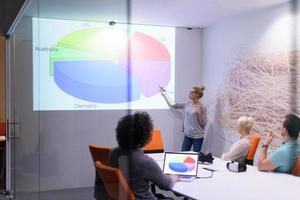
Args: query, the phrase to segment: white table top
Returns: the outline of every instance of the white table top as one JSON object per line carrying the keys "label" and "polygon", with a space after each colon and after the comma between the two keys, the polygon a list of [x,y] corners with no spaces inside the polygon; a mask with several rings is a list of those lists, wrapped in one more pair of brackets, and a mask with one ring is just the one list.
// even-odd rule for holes
{"label": "white table top", "polygon": [[[209,176],[210,172],[202,168],[204,167],[211,168],[219,171],[213,172],[213,178],[198,178],[190,182],[176,182],[172,190],[194,199],[205,200],[300,200],[300,178],[289,174],[276,173],[272,172],[259,172],[255,166],[247,166],[247,171],[239,173],[231,172],[227,170],[226,165],[227,161],[224,161],[215,157],[213,165],[205,165],[199,164],[198,169],[198,176]],[[162,169],[164,153],[160,153],[156,154],[146,154],[153,158],[160,166]]]}

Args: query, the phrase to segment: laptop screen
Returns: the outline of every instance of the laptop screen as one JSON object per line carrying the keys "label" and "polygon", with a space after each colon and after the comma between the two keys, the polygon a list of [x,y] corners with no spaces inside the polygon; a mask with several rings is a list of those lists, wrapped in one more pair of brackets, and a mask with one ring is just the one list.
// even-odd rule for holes
{"label": "laptop screen", "polygon": [[198,153],[194,152],[165,152],[164,159],[163,170],[164,174],[174,174],[188,176],[197,176],[198,164]]}

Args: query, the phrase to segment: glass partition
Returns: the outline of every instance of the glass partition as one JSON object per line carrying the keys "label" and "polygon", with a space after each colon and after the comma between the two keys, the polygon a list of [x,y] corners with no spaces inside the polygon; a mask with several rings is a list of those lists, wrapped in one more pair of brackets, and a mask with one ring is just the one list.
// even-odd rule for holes
{"label": "glass partition", "polygon": [[[10,180],[10,185],[7,185],[7,187],[11,186],[10,191],[10,195],[15,199],[21,199],[26,198],[33,199],[39,199],[40,181],[40,168],[39,149],[40,145],[39,116],[39,112],[33,112],[32,107],[32,42],[31,17],[23,15],[17,25],[8,42],[10,51],[9,80],[9,124],[9,139],[11,147],[10,150],[10,160],[11,165],[10,176],[6,177]],[[37,16],[38,11],[38,5],[36,2],[32,2],[31,7],[31,12]]]}
{"label": "glass partition", "polygon": [[[32,0],[24,12],[9,41],[10,53],[10,101],[11,169],[11,194],[14,199],[93,199],[93,191],[95,171],[89,151],[88,144],[94,144],[111,147],[116,146],[114,129],[119,118],[129,111],[131,94],[127,86],[129,82],[126,74],[121,74],[119,78],[124,82],[118,82],[124,86],[122,95],[114,96],[114,91],[105,91],[106,95],[102,95],[104,87],[98,84],[113,84],[112,80],[98,81],[105,78],[98,69],[102,70],[104,74],[120,73],[120,69],[111,70],[104,67],[107,65],[115,67],[114,63],[117,58],[116,51],[122,53],[115,41],[106,41],[112,33],[116,36],[112,39],[118,39],[123,42],[122,37],[127,38],[128,30],[128,8],[127,1],[112,1],[90,0],[86,1],[60,0],[51,1],[45,0]],[[123,32],[111,28],[114,22],[121,22]],[[123,109],[114,109],[119,105]],[[123,53],[128,53],[126,48]]]}
{"label": "glass partition", "polygon": [[[262,136],[268,129],[276,131],[280,116],[288,112],[299,113],[298,95],[299,29],[299,2],[295,1],[250,12],[240,17],[224,18],[225,22],[220,22],[204,28],[166,27],[167,21],[160,21],[160,16],[167,16],[169,9],[177,12],[183,10],[177,3],[165,5],[136,0],[30,0],[8,41],[8,97],[9,143],[10,163],[7,186],[12,198],[24,200],[51,199],[93,199],[95,171],[88,145],[93,144],[111,147],[116,147],[115,128],[120,118],[133,110],[146,110],[153,117],[154,127],[161,130],[166,151],[179,151],[185,134],[182,133],[183,115],[170,110],[160,93],[160,87],[166,88],[169,96],[177,102],[182,103],[190,100],[187,94],[190,88],[204,83],[207,89],[202,103],[207,107],[208,122],[206,128],[205,136],[211,136],[210,140],[205,138],[203,146],[216,155],[220,155],[231,146],[234,140],[235,124],[237,118],[243,115],[255,115],[257,122],[253,130]],[[147,21],[146,17],[155,14],[155,19]],[[160,5],[167,9],[156,9]],[[277,139],[276,147],[282,143]],[[259,93],[256,88],[264,88]],[[245,91],[252,92],[245,96]],[[273,86],[281,81],[283,84]],[[192,21],[190,26],[198,22]],[[146,20],[148,25],[142,25]]]}

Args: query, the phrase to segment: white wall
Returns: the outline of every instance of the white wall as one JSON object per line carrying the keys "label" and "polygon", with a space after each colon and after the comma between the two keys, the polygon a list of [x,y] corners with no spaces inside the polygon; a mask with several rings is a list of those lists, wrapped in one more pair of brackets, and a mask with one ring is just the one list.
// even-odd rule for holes
{"label": "white wall", "polygon": [[[205,100],[209,108],[209,125],[210,129],[207,134],[207,139],[204,148],[207,151],[212,151],[215,155],[220,156],[223,151],[227,151],[231,145],[231,143],[237,139],[237,135],[227,134],[224,131],[216,122],[220,113],[214,111],[218,95],[226,90],[226,85],[229,74],[233,66],[232,62],[237,56],[245,50],[253,50],[261,56],[268,56],[278,54],[285,55],[292,50],[299,49],[300,30],[299,23],[299,16],[292,14],[291,8],[296,5],[284,4],[278,6],[240,16],[234,18],[206,28],[203,31],[203,61],[201,74],[201,78],[206,86],[208,92]],[[274,129],[279,124],[273,123]],[[294,29],[295,24],[299,26]],[[265,132],[260,133],[264,136]]]}
{"label": "white wall", "polygon": [[[28,191],[47,190],[93,186],[94,182],[94,168],[88,147],[89,144],[94,144],[113,147],[117,146],[114,132],[117,122],[121,116],[125,115],[127,111],[50,111],[32,112],[32,46],[30,38],[31,34],[30,19],[25,19],[18,25],[16,42],[14,47],[15,51],[14,59],[16,70],[16,83],[15,87],[16,97],[16,110],[15,114],[22,126],[20,130],[21,138],[16,144],[16,163],[17,167],[16,174],[16,185],[17,191]],[[193,29],[191,30],[179,28],[176,31],[176,54],[175,59],[176,73],[176,101],[180,102],[184,102],[188,100],[188,91],[192,86],[200,84],[200,74],[202,33],[200,29]],[[183,135],[181,131],[182,129],[182,116],[180,112],[168,110],[147,110],[153,118],[155,128],[161,129],[166,151],[180,150]],[[164,101],[163,96],[160,100]]]}

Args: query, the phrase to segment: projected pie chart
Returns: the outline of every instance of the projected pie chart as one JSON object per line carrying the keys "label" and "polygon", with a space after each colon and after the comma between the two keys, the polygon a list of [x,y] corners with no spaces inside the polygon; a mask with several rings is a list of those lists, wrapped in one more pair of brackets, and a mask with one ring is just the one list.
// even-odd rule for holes
{"label": "projected pie chart", "polygon": [[139,32],[135,32],[129,36],[123,31],[116,29],[94,28],[90,28],[71,33],[60,39],[53,47],[54,51],[50,52],[50,64],[49,75],[53,77],[55,84],[63,91],[69,95],[84,100],[100,103],[119,103],[128,102],[140,99],[142,95],[146,97],[150,97],[159,93],[159,85],[164,87],[169,83],[171,70],[170,67],[170,55],[167,49],[161,42],[150,36]]}
{"label": "projected pie chart", "polygon": [[196,163],[194,159],[188,156],[184,159],[176,159],[172,160],[169,164],[169,168],[174,171],[177,172],[188,172],[194,170],[196,166]]}

